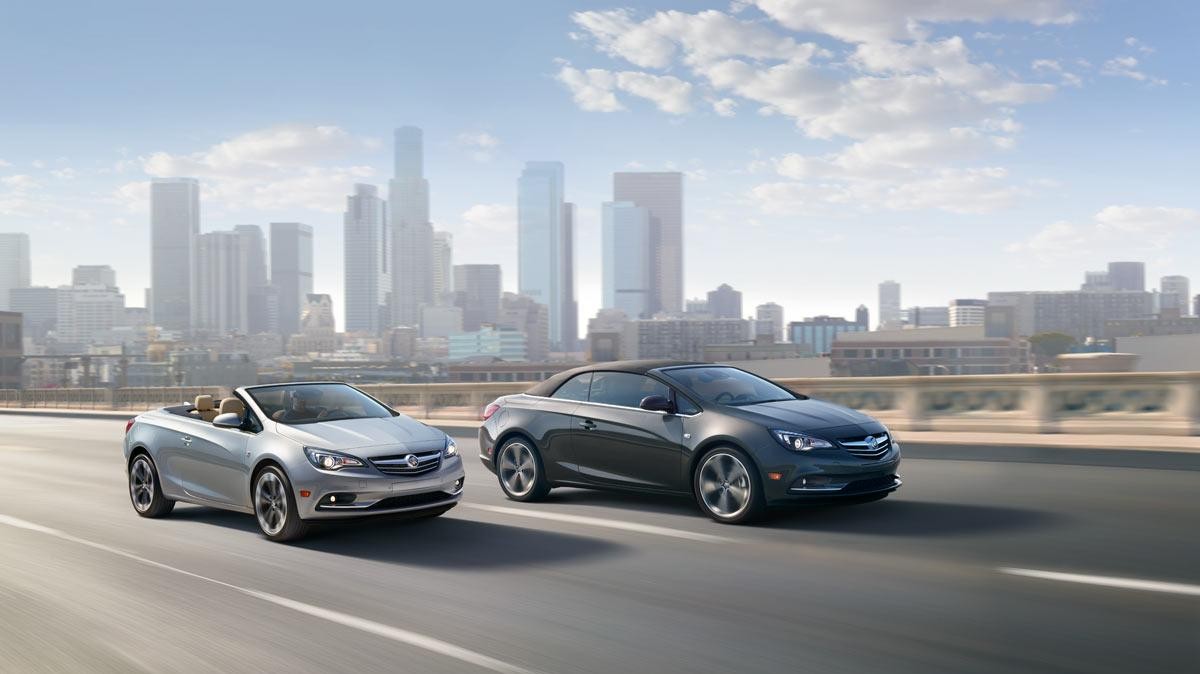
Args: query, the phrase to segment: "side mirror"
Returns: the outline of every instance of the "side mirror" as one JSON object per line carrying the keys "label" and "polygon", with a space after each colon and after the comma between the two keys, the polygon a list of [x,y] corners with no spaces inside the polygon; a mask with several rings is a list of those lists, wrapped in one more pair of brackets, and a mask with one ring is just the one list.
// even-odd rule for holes
{"label": "side mirror", "polygon": [[231,412],[229,413],[220,414],[213,419],[212,425],[216,427],[238,429],[242,427],[242,417],[237,413]]}
{"label": "side mirror", "polygon": [[652,395],[644,398],[640,402],[639,407],[644,410],[662,412],[669,414],[673,414],[675,410],[674,406],[667,397],[659,395]]}

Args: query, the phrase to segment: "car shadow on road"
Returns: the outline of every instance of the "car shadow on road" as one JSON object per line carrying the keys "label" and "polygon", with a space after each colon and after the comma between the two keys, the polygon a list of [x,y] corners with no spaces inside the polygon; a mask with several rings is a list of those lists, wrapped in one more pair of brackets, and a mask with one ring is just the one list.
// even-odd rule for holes
{"label": "car shadow on road", "polygon": [[[381,518],[327,522],[314,526],[304,538],[291,544],[297,547],[376,561],[457,569],[487,569],[552,564],[613,557],[627,552],[626,546],[596,538],[478,521],[445,515],[437,518],[408,520]],[[170,519],[198,522],[260,534],[253,515],[197,506],[177,507]]]}
{"label": "car shadow on road", "polygon": [[635,492],[610,491],[570,488],[560,488],[553,491],[544,499],[544,503],[560,503],[564,505],[579,506],[607,507],[674,515],[690,515],[704,517],[692,497],[667,494],[651,494]]}
{"label": "car shadow on road", "polygon": [[626,553],[626,546],[597,538],[459,518],[447,515],[438,518],[406,521],[382,520],[326,524],[316,528],[305,538],[294,544],[299,547],[358,558],[409,565],[424,565],[446,569],[490,569],[536,565],[542,566],[610,558]]}
{"label": "car shadow on road", "polygon": [[1035,529],[1054,525],[1059,517],[1046,512],[1022,508],[893,499],[858,505],[821,505],[773,510],[762,524],[763,527],[821,532],[859,534],[901,537],[956,537]]}

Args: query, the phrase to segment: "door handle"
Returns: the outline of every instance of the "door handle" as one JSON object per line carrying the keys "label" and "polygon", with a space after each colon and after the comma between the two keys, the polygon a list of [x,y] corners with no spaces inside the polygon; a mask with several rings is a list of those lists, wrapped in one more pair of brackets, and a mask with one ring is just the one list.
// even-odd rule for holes
{"label": "door handle", "polygon": [[579,421],[579,426],[586,430],[593,430],[596,426],[595,422],[589,420]]}
{"label": "door handle", "polygon": [[192,441],[194,439],[190,436],[186,435],[182,436],[182,442],[185,444],[190,444]]}

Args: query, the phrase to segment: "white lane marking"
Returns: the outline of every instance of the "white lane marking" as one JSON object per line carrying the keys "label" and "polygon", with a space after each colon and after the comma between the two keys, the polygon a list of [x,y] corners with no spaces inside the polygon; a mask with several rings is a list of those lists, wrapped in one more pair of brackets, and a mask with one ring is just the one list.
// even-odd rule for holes
{"label": "white lane marking", "polygon": [[681,539],[711,543],[731,543],[735,540],[725,537],[658,526],[585,516],[573,515],[471,503],[461,503],[463,507],[501,514],[592,526]]}
{"label": "white lane marking", "polygon": [[1019,568],[1001,567],[998,571],[1010,575],[1090,585],[1192,596],[1200,596],[1200,585],[1106,576],[1092,575]]}
{"label": "white lane marking", "polygon": [[372,634],[458,660],[487,670],[508,674],[534,674],[534,671],[425,635],[272,594],[239,586],[174,567],[104,544],[77,537],[58,530],[0,513],[0,524],[40,533],[123,557],[151,567],[176,573],[223,587],[263,601],[307,615]]}

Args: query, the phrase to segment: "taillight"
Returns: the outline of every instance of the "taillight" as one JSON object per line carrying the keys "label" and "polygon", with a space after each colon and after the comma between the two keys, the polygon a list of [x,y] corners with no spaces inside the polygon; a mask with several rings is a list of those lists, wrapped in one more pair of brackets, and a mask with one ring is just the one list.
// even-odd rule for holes
{"label": "taillight", "polygon": [[135,419],[132,418],[127,421],[125,429],[125,433],[128,434],[128,433],[135,422]]}
{"label": "taillight", "polygon": [[487,405],[484,410],[482,416],[482,420],[486,421],[498,411],[500,410],[500,404],[494,402]]}

